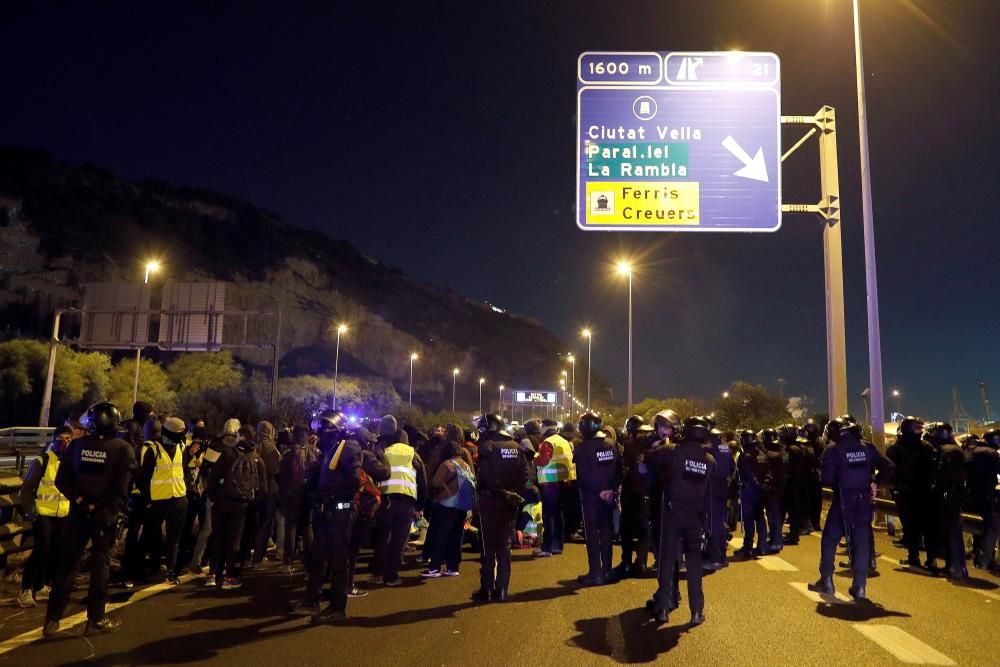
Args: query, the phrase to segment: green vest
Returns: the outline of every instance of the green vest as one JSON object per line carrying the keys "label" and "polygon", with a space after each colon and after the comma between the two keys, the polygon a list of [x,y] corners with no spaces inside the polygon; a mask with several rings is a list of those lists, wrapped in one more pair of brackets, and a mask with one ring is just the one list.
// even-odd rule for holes
{"label": "green vest", "polygon": [[417,498],[416,470],[414,466],[415,449],[405,443],[396,443],[385,449],[384,454],[387,462],[391,468],[390,477],[386,480],[380,483],[380,489],[383,494],[398,494],[407,495],[415,499]]}
{"label": "green vest", "polygon": [[[70,501],[60,493],[55,484],[55,480],[60,463],[58,457],[49,451],[46,457],[47,461],[36,491],[36,511],[41,516],[61,518],[68,515],[70,507]],[[41,464],[43,460],[41,456],[36,460]]]}
{"label": "green vest", "polygon": [[186,493],[183,464],[183,448],[180,444],[176,448],[172,460],[166,450],[160,443],[152,442],[147,442],[146,447],[152,448],[155,454],[156,463],[150,484],[150,498],[154,501],[185,497]]}
{"label": "green vest", "polygon": [[538,483],[548,483],[576,480],[576,471],[572,458],[573,444],[558,434],[554,434],[546,438],[543,442],[547,442],[552,446],[553,454],[548,464],[537,468]]}

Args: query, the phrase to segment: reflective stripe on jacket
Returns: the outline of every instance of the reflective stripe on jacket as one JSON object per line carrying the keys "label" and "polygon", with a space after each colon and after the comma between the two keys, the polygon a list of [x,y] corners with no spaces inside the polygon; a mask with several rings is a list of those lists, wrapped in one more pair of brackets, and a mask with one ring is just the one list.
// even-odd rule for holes
{"label": "reflective stripe on jacket", "polygon": [[417,495],[416,470],[414,466],[415,449],[405,443],[397,443],[384,450],[386,461],[390,467],[390,478],[380,483],[380,489],[383,494],[400,494],[409,496],[416,499]]}
{"label": "reflective stripe on jacket", "polygon": [[[70,501],[58,491],[55,481],[60,461],[52,452],[47,452],[44,470],[36,491],[36,510],[39,515],[43,516],[60,518],[68,515],[70,507]],[[43,457],[39,456],[37,460],[41,466]]]}
{"label": "reflective stripe on jacket", "polygon": [[573,460],[573,444],[558,434],[554,434],[543,440],[551,445],[553,452],[548,464],[537,468],[538,483],[547,483],[576,480],[576,470]]}
{"label": "reflective stripe on jacket", "polygon": [[150,497],[151,501],[167,500],[186,496],[186,485],[184,476],[183,457],[183,447],[179,445],[175,448],[174,456],[171,458],[164,447],[159,443],[153,442],[145,445],[153,449],[155,456],[155,466],[150,483]]}

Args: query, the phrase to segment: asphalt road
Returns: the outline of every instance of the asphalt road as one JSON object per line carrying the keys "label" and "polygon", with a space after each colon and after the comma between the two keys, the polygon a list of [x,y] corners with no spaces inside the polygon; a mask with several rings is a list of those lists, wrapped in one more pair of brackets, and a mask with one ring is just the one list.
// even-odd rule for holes
{"label": "asphalt road", "polygon": [[[70,665],[84,661],[99,665],[164,665],[189,663],[243,665],[588,665],[666,661],[702,665],[852,665],[937,664],[1000,665],[1000,579],[974,569],[972,581],[962,586],[899,567],[889,560],[902,556],[885,535],[878,535],[879,576],[869,581],[868,591],[875,604],[820,598],[801,589],[816,578],[820,539],[814,533],[775,557],[737,563],[705,579],[707,623],[689,628],[686,599],[665,626],[653,625],[641,607],[655,587],[654,579],[629,580],[605,587],[582,589],[574,581],[586,564],[583,544],[570,544],[562,556],[537,561],[526,551],[516,551],[510,602],[476,607],[467,597],[478,585],[478,564],[469,553],[457,579],[420,580],[415,563],[404,572],[405,585],[395,589],[375,588],[368,597],[349,601],[349,619],[338,625],[313,626],[306,617],[285,615],[287,601],[300,593],[304,576],[280,574],[276,568],[248,574],[241,590],[222,592],[202,589],[200,578],[175,587],[163,585],[119,597],[133,599],[114,611],[126,624],[117,635],[83,638],[79,627],[66,629],[62,638],[37,640],[43,609],[5,608],[0,629],[0,660],[21,665]],[[835,575],[839,596],[847,600],[848,573]]]}

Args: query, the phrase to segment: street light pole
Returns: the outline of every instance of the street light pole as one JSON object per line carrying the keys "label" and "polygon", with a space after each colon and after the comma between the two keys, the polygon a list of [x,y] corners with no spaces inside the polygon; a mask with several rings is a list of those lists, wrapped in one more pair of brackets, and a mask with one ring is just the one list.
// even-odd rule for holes
{"label": "street light pole", "polygon": [[861,162],[863,222],[865,256],[868,329],[869,377],[871,412],[871,421],[874,443],[880,450],[884,450],[885,442],[881,352],[880,347],[880,331],[872,202],[868,137],[862,46],[861,41],[859,5],[858,0],[853,0],[853,10],[860,154]]}
{"label": "street light pole", "polygon": [[459,369],[454,367],[453,372],[453,381],[452,404],[452,412],[455,412],[455,404],[456,390],[457,376],[459,373]]}
{"label": "street light pole", "polygon": [[[134,378],[133,397],[133,405],[137,402],[138,388],[140,371],[141,351],[141,347],[136,350],[136,362]],[[160,267],[159,262],[155,261],[146,262],[144,277],[144,285],[148,285],[150,274],[158,271]]]}
{"label": "street light pole", "polygon": [[338,390],[339,362],[339,348],[342,334],[347,331],[347,325],[342,324],[337,327],[337,334],[335,358],[335,372],[333,398],[332,405],[332,409],[336,410]]}
{"label": "street light pole", "polygon": [[[575,381],[575,361],[576,363],[575,355],[570,354],[568,358],[572,365],[571,382],[571,399],[576,400]],[[572,406],[571,409],[572,412]]]}
{"label": "street light pole", "polygon": [[582,335],[588,339],[588,353],[587,376],[587,401],[586,410],[589,411],[591,403],[591,377],[592,343],[592,332],[589,328],[583,330]]}
{"label": "street light pole", "polygon": [[418,357],[418,353],[412,353],[410,357],[409,389],[408,401],[412,406],[413,373],[413,368],[414,362]]}
{"label": "street light pole", "polygon": [[627,381],[627,411],[630,416],[632,412],[633,394],[633,335],[632,282],[632,266],[626,262],[620,262],[617,266],[619,273],[627,275],[628,279],[628,358]]}
{"label": "street light pole", "polygon": [[[503,419],[503,405],[502,398],[504,387],[505,386],[501,384],[499,387],[499,415],[502,422]],[[513,413],[512,418],[513,420]]]}
{"label": "street light pole", "polygon": [[479,383],[479,414],[481,415],[483,414],[482,401],[482,396],[483,386],[485,382],[485,378],[480,378]]}

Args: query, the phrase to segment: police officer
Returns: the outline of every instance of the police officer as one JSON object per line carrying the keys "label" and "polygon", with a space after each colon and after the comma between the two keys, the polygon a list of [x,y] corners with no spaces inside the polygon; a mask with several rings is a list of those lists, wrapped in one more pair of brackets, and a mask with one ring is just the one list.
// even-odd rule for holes
{"label": "police officer", "polygon": [[[767,538],[762,498],[764,478],[766,473],[766,456],[761,450],[755,433],[749,429],[745,429],[740,432],[739,443],[742,451],[737,461],[740,490],[741,521],[743,528],[744,538],[743,547],[734,554],[744,558],[762,557]],[[757,547],[753,547],[755,534],[757,539]]]}
{"label": "police officer", "polygon": [[532,553],[537,557],[546,557],[562,554],[564,545],[565,529],[563,518],[563,507],[562,494],[569,491],[566,483],[577,478],[576,467],[573,462],[574,444],[559,433],[558,424],[553,420],[545,419],[542,425],[543,429],[534,461],[542,507],[543,533],[541,548]]}
{"label": "police officer", "polygon": [[967,484],[967,472],[964,453],[959,445],[955,443],[952,426],[947,423],[936,423],[929,434],[932,442],[937,449],[937,463],[931,491],[931,502],[934,509],[934,536],[933,542],[936,546],[935,556],[943,556],[949,578],[963,580],[968,577],[965,561],[965,552],[961,524],[961,512],[968,495]]}
{"label": "police officer", "polygon": [[640,415],[633,415],[626,420],[624,432],[622,457],[624,472],[621,496],[621,561],[614,574],[619,577],[631,576],[640,577],[646,574],[649,549],[649,523],[650,519],[649,476],[644,458],[654,439],[653,429]]}
{"label": "police officer", "polygon": [[707,417],[693,416],[684,421],[679,442],[666,444],[649,456],[662,485],[661,532],[657,591],[647,607],[659,623],[665,623],[676,599],[676,580],[674,575],[679,549],[683,549],[686,560],[689,605],[692,625],[704,623],[704,597],[702,591],[702,552],[706,502],[708,498],[709,486],[716,462],[706,446],[709,442],[711,425]]}
{"label": "police officer", "polygon": [[87,542],[91,541],[89,590],[87,600],[87,623],[84,630],[86,635],[117,631],[122,621],[106,615],[105,607],[109,574],[110,556],[119,517],[124,511],[131,477],[136,467],[134,450],[131,445],[118,437],[118,428],[121,417],[118,409],[113,403],[104,402],[93,405],[83,419],[89,434],[73,441],[64,455],[56,476],[55,485],[59,492],[71,501],[58,569],[47,608],[43,633],[47,638],[56,634],[69,599],[82,554]]}
{"label": "police officer", "polygon": [[481,418],[479,424],[482,435],[479,445],[479,466],[477,482],[479,494],[482,554],[480,577],[480,589],[471,596],[475,602],[506,601],[511,573],[511,540],[519,510],[525,500],[522,496],[529,480],[528,462],[522,449],[506,430],[503,420],[495,414],[488,414]]}
{"label": "police officer", "polygon": [[[325,410],[310,424],[319,434],[319,447],[322,453],[314,487],[317,501],[313,520],[315,533],[309,560],[309,576],[304,600],[292,603],[293,611],[311,612],[313,623],[333,622],[346,619],[346,606],[350,585],[350,547],[352,531],[356,518],[355,496],[361,484],[362,448],[347,432],[347,420],[341,412],[334,410]],[[323,610],[319,609],[321,592],[329,567],[331,590],[330,604]]]}
{"label": "police officer", "polygon": [[[869,564],[871,546],[868,535],[872,519],[873,475],[877,482],[891,481],[896,466],[870,443],[861,441],[860,426],[836,417],[825,426],[825,435],[831,444],[824,450],[822,462],[822,484],[833,488],[834,495],[823,530],[821,545],[820,580],[808,586],[811,591],[833,594],[835,590],[832,578],[836,548],[842,538],[846,535],[853,562],[857,564]],[[849,590],[850,595],[858,600],[866,599],[867,566],[854,566],[853,571],[853,584]]]}
{"label": "police officer", "polygon": [[[680,436],[681,420],[678,414],[671,409],[666,409],[656,414],[653,420],[654,440],[647,453],[647,460],[656,456],[655,452],[669,444]],[[661,512],[662,508],[662,489],[660,477],[655,469],[647,468],[650,475],[649,495],[650,517],[650,543],[654,554],[659,558]]]}
{"label": "police officer", "polygon": [[996,570],[995,550],[998,532],[1000,532],[1000,477],[1000,429],[992,429],[983,434],[981,443],[972,449],[968,457],[968,483],[973,510],[983,518],[983,534],[974,538],[975,566],[981,569]]}
{"label": "police officer", "polygon": [[588,560],[588,573],[578,578],[578,582],[587,586],[603,585],[612,579],[612,568],[613,512],[617,504],[618,494],[623,475],[622,460],[617,444],[602,431],[603,421],[595,412],[586,412],[579,418],[578,429],[584,439],[574,450],[574,460],[577,470]]}
{"label": "police officer", "polygon": [[784,545],[797,545],[806,519],[806,489],[808,469],[810,465],[811,451],[807,451],[807,447],[799,443],[797,427],[793,424],[784,424],[778,428],[778,438],[785,450],[788,459],[787,474],[782,507],[788,517],[789,531],[784,540]]}
{"label": "police officer", "polygon": [[822,440],[822,428],[814,419],[809,419],[802,425],[801,432],[803,440],[802,446],[808,456],[805,487],[805,497],[807,523],[802,533],[820,529],[821,523],[822,497],[822,486],[820,482],[820,462],[825,445]]}
{"label": "police officer", "polygon": [[[893,482],[893,496],[902,526],[904,546],[907,550],[907,557],[901,560],[902,566],[921,567],[920,552],[927,534],[930,509],[928,501],[933,477],[935,455],[932,447],[922,439],[924,423],[919,417],[907,416],[900,422],[896,441],[886,449],[886,456],[897,466]],[[934,565],[929,560],[924,567]]]}
{"label": "police officer", "polygon": [[779,439],[777,429],[765,428],[759,434],[766,463],[766,467],[762,491],[762,502],[766,514],[768,531],[766,552],[770,554],[779,553],[783,548],[782,531],[784,515],[783,496],[787,478],[788,455],[783,444]]}
{"label": "police officer", "polygon": [[704,569],[714,571],[727,566],[726,543],[725,513],[730,483],[735,473],[734,457],[728,444],[724,441],[722,432],[713,428],[710,433],[708,450],[712,455],[716,463],[710,478],[707,525],[708,539],[707,551],[708,561]]}

